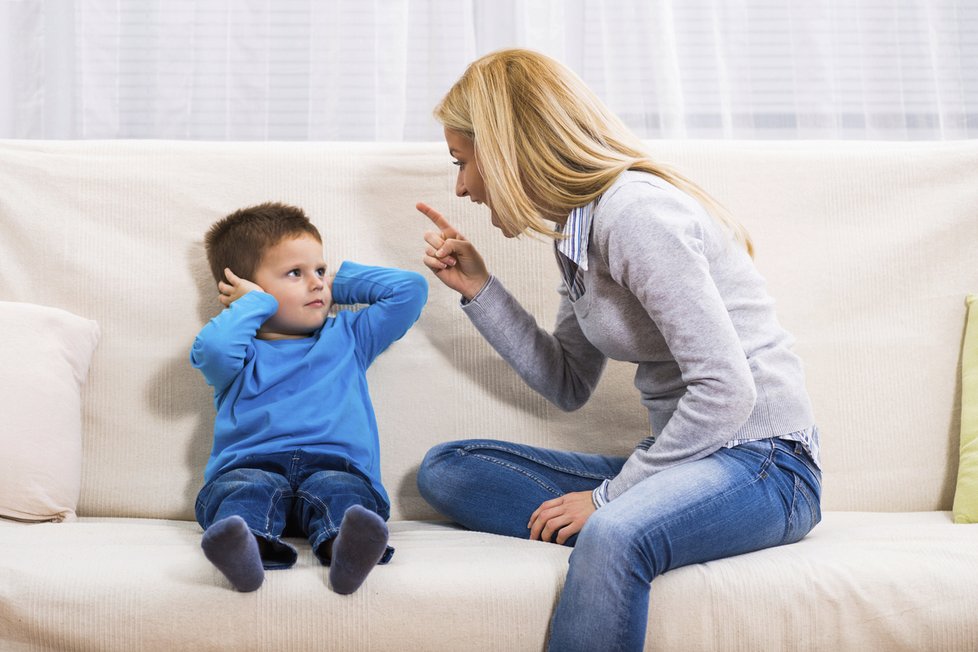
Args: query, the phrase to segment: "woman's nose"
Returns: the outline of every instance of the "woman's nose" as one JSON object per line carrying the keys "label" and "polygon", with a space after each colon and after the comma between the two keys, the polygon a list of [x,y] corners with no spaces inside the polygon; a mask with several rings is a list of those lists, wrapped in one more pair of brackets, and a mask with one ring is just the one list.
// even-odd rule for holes
{"label": "woman's nose", "polygon": [[456,195],[459,197],[464,197],[468,195],[467,189],[465,187],[463,179],[461,170],[460,170],[457,177],[455,189]]}

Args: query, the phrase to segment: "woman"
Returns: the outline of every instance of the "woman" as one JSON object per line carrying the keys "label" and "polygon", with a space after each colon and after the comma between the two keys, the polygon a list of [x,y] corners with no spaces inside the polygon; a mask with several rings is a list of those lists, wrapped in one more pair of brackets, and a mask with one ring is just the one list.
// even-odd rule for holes
{"label": "woman", "polygon": [[627,459],[541,449],[505,442],[478,440],[445,443],[430,450],[417,478],[422,495],[439,511],[470,529],[574,545],[567,580],[551,623],[550,650],[586,649],[639,650],[645,641],[650,581],[669,569],[801,540],[821,518],[817,431],[799,360],[790,350],[791,337],[779,325],[763,281],[753,265],[749,236],[702,189],[646,156],[642,144],[571,71],[543,55],[524,50],[504,50],[474,61],[434,111],[459,170],[455,193],[490,208],[492,224],[510,238],[530,231],[553,238],[564,286],[553,333],[543,330],[489,271],[476,249],[440,213],[424,204],[417,206],[438,228],[426,233],[425,265],[446,285],[462,294],[462,308],[480,332],[529,385],[564,410],[574,410],[587,401],[609,357],[636,363],[635,383],[650,414],[651,430]]}

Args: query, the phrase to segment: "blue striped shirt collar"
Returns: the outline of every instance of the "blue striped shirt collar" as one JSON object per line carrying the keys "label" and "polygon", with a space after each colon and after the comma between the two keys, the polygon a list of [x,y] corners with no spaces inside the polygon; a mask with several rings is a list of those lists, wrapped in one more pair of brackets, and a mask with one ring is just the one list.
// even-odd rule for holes
{"label": "blue striped shirt collar", "polygon": [[596,203],[592,202],[584,206],[575,208],[570,213],[564,226],[558,225],[555,230],[567,236],[565,239],[555,241],[556,249],[583,270],[588,270],[587,257],[587,250],[593,212]]}

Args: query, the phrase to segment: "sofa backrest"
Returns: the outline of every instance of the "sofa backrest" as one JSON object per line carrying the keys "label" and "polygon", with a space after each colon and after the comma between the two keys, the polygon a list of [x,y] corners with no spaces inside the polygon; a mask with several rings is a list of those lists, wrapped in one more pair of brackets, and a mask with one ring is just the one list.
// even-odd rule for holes
{"label": "sofa backrest", "polygon": [[[591,402],[576,413],[564,414],[528,389],[480,338],[457,306],[457,298],[421,265],[425,220],[413,207],[420,199],[442,210],[480,249],[493,270],[544,326],[554,321],[558,277],[549,243],[529,238],[509,242],[491,228],[486,211],[454,196],[454,171],[443,144],[241,143],[134,141],[2,141],[0,145],[0,299],[56,306],[100,322],[102,335],[84,391],[83,481],[79,514],[90,516],[135,516],[190,519],[211,443],[212,392],[188,362],[188,349],[199,328],[220,308],[204,259],[202,235],[213,221],[242,206],[273,200],[302,205],[324,235],[328,265],[334,270],[343,259],[420,270],[430,278],[430,301],[417,325],[375,363],[368,373],[381,431],[384,480],[394,500],[394,518],[434,518],[415,488],[415,471],[426,449],[437,442],[464,437],[508,438],[544,446],[626,454],[649,428],[626,364],[612,364]],[[912,144],[723,142],[649,142],[655,158],[674,165],[714,194],[749,228],[783,323],[796,337],[822,433],[825,509],[888,511],[950,509],[958,445],[959,369],[965,293],[978,291],[978,142]]]}

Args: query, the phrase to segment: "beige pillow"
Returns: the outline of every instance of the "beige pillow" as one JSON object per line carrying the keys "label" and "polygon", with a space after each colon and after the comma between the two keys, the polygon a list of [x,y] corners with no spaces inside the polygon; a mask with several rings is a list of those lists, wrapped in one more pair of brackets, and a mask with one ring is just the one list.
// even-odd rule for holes
{"label": "beige pillow", "polygon": [[81,460],[81,408],[80,389],[87,376],[91,358],[99,337],[99,328],[96,322],[79,317],[63,310],[24,303],[0,302],[0,457],[0,517],[24,521],[60,521],[74,519],[80,488]]}

